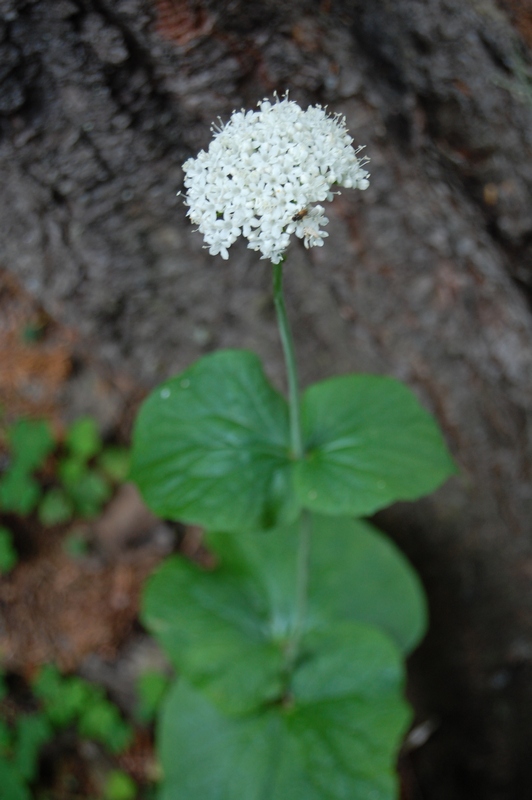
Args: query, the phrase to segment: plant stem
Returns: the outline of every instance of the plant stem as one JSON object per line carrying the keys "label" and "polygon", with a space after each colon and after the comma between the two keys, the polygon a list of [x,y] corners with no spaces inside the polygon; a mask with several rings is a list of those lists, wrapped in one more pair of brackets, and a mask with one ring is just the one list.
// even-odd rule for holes
{"label": "plant stem", "polygon": [[293,629],[286,651],[286,657],[288,673],[292,672],[299,654],[300,644],[305,625],[305,618],[307,613],[310,564],[310,552],[312,523],[310,513],[304,509],[300,515],[299,528],[299,537],[297,557],[296,588],[296,600]]}
{"label": "plant stem", "polygon": [[299,407],[299,395],[294,346],[285,306],[282,281],[283,275],[283,260],[274,266],[273,284],[274,294],[274,301],[287,373],[289,396],[290,437],[293,457],[297,459],[303,456],[303,448]]}
{"label": "plant stem", "polygon": [[[297,372],[293,340],[285,306],[282,279],[283,261],[274,266],[273,284],[274,288],[274,300],[287,373],[289,396],[289,412],[291,448],[294,459],[303,458],[303,442],[300,417]],[[298,655],[306,617],[309,579],[311,527],[311,516],[306,510],[301,512],[296,571],[296,591],[294,621],[291,635],[286,648],[286,666],[288,677],[291,675]]]}

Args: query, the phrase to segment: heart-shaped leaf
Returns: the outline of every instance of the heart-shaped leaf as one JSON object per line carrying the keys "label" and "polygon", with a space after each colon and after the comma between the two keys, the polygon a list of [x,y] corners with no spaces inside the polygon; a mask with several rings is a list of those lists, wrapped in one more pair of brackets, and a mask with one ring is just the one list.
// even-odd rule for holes
{"label": "heart-shaped leaf", "polygon": [[[206,571],[178,556],[168,560],[150,580],[145,590],[143,618],[147,626],[159,639],[180,673],[227,713],[243,713],[275,700],[280,694],[285,681],[284,671],[286,646],[295,624],[296,563],[299,533],[298,523],[263,534],[210,534],[208,542],[220,562],[214,571]],[[312,518],[309,600],[305,630],[309,632],[340,620],[360,621],[377,626],[390,635],[401,649],[408,652],[419,640],[424,631],[425,609],[423,594],[416,576],[396,547],[368,524],[358,521],[319,516]]]}
{"label": "heart-shaped leaf", "polygon": [[315,384],[306,391],[302,403],[302,420],[305,443],[305,458],[295,465],[296,485],[301,506],[317,512],[338,515],[351,514],[357,516],[368,515],[394,501],[416,499],[433,490],[456,470],[436,423],[408,388],[394,379],[373,375],[346,375]]}
{"label": "heart-shaped leaf", "polygon": [[295,673],[288,693],[275,705],[266,706],[249,715],[238,717],[226,716],[201,693],[182,680],[171,690],[163,709],[159,741],[164,777],[160,800],[243,800],[354,800],[394,800],[397,791],[394,764],[398,748],[410,715],[402,696],[403,670],[398,653],[387,637],[370,627],[354,623],[343,623],[308,636],[303,660]]}
{"label": "heart-shaped leaf", "polygon": [[148,505],[158,516],[192,522],[208,527],[235,530],[265,529],[294,518],[299,510],[293,489],[289,439],[287,403],[266,379],[259,359],[249,351],[225,350],[204,357],[180,375],[157,388],[144,403],[137,420],[133,438],[132,478],[138,485]]}

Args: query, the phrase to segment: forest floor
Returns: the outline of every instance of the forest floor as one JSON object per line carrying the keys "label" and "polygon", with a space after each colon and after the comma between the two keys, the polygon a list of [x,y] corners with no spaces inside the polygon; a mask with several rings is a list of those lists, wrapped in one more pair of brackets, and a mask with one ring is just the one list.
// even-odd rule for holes
{"label": "forest floor", "polygon": [[[139,721],[137,683],[142,674],[169,671],[163,656],[138,621],[140,593],[143,583],[162,558],[177,547],[191,554],[199,538],[196,531],[177,530],[155,518],[146,508],[132,484],[121,482],[113,486],[112,497],[87,519],[75,514],[67,521],[43,525],[36,510],[23,514],[0,507],[0,525],[11,532],[17,563],[0,578],[0,665],[7,692],[0,702],[0,718],[11,725],[25,715],[39,712],[40,703],[32,694],[32,686],[44,665],[55,665],[62,675],[75,674],[102,688],[134,730],[128,746],[117,754],[107,753],[105,746],[89,745],[74,730],[57,732],[47,744],[36,775],[28,776],[26,789],[36,797],[57,800],[103,797],[115,800],[149,796],[157,771],[153,747],[153,719]],[[127,445],[133,415],[143,395],[129,378],[109,373],[91,358],[90,349],[75,333],[48,317],[33,299],[7,273],[0,273],[0,474],[9,464],[9,429],[21,419],[47,419],[57,444],[55,451],[35,474],[43,488],[54,483],[58,457],[70,424],[81,418],[95,419],[104,445]],[[131,776],[138,787],[128,795],[127,784],[116,780],[114,789],[104,777],[114,771]],[[15,761],[23,745],[13,744]]]}

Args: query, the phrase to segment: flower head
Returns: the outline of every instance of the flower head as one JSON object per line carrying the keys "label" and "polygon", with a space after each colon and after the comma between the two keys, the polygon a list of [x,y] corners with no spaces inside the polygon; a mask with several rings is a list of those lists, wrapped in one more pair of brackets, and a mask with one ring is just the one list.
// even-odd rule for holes
{"label": "flower head", "polygon": [[321,246],[328,234],[320,228],[329,222],[320,203],[333,198],[332,187],[337,185],[349,188],[366,189],[369,184],[367,171],[363,167],[365,161],[358,158],[359,149],[354,149],[343,117],[329,114],[320,106],[310,107],[305,111],[286,97],[274,103],[265,100],[260,103],[258,111],[234,112],[226,125],[217,130],[208,150],[200,152],[196,158],[187,160],[184,165],[188,215],[202,234],[211,254],[228,258],[228,249],[241,234],[248,239],[248,247],[261,252],[262,257],[278,263],[287,247],[292,233],[303,239],[306,247]]}

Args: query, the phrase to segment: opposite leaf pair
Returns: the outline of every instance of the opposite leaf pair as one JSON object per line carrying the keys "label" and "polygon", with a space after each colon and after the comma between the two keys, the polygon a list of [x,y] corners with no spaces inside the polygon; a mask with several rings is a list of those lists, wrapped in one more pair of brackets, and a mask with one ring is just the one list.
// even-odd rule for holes
{"label": "opposite leaf pair", "polygon": [[411,715],[403,698],[403,655],[416,645],[424,631],[425,612],[423,595],[415,575],[397,549],[367,523],[323,516],[312,518],[312,552],[308,608],[298,661],[289,677],[284,668],[284,650],[294,623],[293,599],[299,526],[291,525],[263,534],[210,534],[207,544],[220,561],[215,571],[205,571],[179,557],[168,560],[147,585],[143,620],[165,648],[180,676],[167,699],[162,716],[159,740],[164,776],[160,800],[265,800],[352,800],[392,800],[397,790],[393,762]]}
{"label": "opposite leaf pair", "polygon": [[249,351],[225,350],[204,357],[180,375],[159,387],[146,401],[138,417],[134,437],[133,476],[151,509],[162,517],[190,521],[215,530],[244,531],[267,529],[295,520],[302,508],[324,514],[364,516],[398,499],[414,499],[431,491],[455,470],[435,422],[403,384],[386,377],[370,375],[351,375],[336,377],[311,386],[302,396],[301,411],[305,455],[296,461],[291,455],[287,403],[266,379],[259,358]]}

